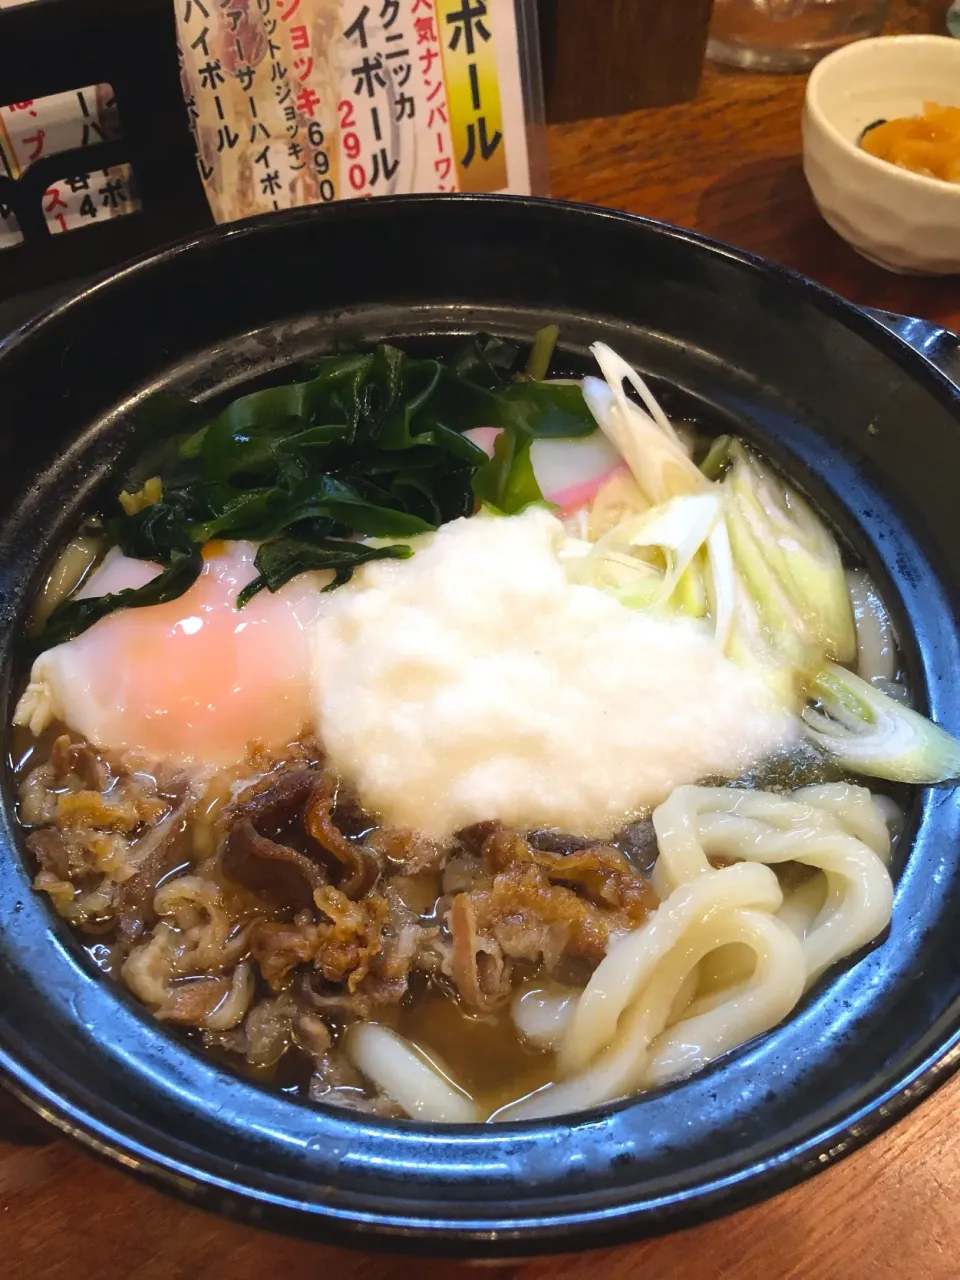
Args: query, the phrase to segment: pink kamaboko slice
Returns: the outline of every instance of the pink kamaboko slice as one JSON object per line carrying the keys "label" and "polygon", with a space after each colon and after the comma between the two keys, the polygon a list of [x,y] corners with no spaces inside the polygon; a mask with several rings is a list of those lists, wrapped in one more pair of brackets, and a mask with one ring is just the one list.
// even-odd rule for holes
{"label": "pink kamaboko slice", "polygon": [[[537,439],[531,445],[531,462],[537,482],[545,500],[567,515],[590,506],[600,489],[617,474],[629,474],[626,464],[616,449],[601,431],[581,438]],[[481,427],[464,432],[466,436],[492,457],[501,428]]]}

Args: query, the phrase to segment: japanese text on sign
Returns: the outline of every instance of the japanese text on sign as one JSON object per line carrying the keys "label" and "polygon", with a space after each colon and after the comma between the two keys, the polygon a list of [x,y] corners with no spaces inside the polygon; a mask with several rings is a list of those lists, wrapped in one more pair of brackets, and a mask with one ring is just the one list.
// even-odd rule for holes
{"label": "japanese text on sign", "polygon": [[[78,148],[90,147],[121,135],[112,88],[103,84],[0,106],[0,169],[7,177],[17,179],[35,163]],[[139,207],[130,166],[123,164],[53,181],[42,195],[42,207],[49,231],[54,235],[133,212]],[[0,249],[19,243],[23,239],[12,210],[0,204]]]}
{"label": "japanese text on sign", "polygon": [[530,191],[529,167],[514,0],[176,0],[182,81],[200,171],[214,215],[220,222],[284,208],[339,199],[416,192]]}

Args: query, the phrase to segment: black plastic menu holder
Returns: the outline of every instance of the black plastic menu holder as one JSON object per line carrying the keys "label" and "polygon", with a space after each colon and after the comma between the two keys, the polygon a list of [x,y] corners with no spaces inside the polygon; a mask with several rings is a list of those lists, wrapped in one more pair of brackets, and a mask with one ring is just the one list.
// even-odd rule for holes
{"label": "black plastic menu holder", "polygon": [[[36,0],[0,11],[0,96],[4,103],[15,103],[99,84],[110,84],[115,94],[122,136],[42,158],[16,179],[0,176],[0,201],[14,211],[24,238],[22,243],[0,250],[0,299],[104,271],[168,241],[213,225],[197,170],[180,86],[174,8],[170,0]],[[86,174],[124,161],[132,166],[134,186],[142,207],[138,212],[52,235],[43,214],[43,194],[55,180]]]}

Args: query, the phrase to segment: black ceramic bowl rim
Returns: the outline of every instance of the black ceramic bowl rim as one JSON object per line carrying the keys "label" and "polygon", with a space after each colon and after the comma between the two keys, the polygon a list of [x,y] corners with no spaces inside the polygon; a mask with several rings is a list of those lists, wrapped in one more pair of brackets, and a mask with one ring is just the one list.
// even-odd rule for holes
{"label": "black ceramic bowl rim", "polygon": [[[768,1082],[809,1045],[842,1033],[836,1002],[883,978],[878,949],[834,979],[827,997],[815,999],[789,1025],[684,1083],[643,1099],[545,1124],[463,1129],[366,1120],[327,1108],[307,1108],[236,1079],[189,1052],[172,1051],[169,1039],[131,1000],[84,969],[64,934],[29,891],[29,880],[18,856],[0,859],[0,973],[0,1067],[12,1091],[46,1119],[96,1152],[189,1199],[273,1229],[370,1246],[506,1256],[586,1247],[687,1226],[777,1192],[842,1158],[903,1115],[960,1066],[960,991],[903,1051],[811,1116],[740,1148],[718,1149],[690,1175],[669,1173],[678,1100],[708,1126],[720,1092],[735,1119],[776,1104],[776,1090],[751,1095],[760,1074]],[[85,311],[134,282],[157,286],[175,264],[225,242],[256,250],[280,238],[356,220],[375,227],[439,216],[473,226],[477,219],[554,227],[558,234],[636,237],[784,295],[881,354],[955,421],[960,420],[960,392],[909,347],[841,298],[783,269],[686,231],[616,212],[553,202],[492,197],[404,197],[348,207],[302,211],[231,225],[148,257],[56,308],[0,345],[0,382],[11,357],[84,320]],[[894,510],[857,511],[872,529],[887,521],[903,564],[907,611],[920,637],[920,678],[938,720],[960,727],[960,695],[936,670],[955,671],[960,653],[953,595],[960,581],[943,586]],[[107,1010],[110,1041],[101,1047],[111,1086],[98,1092],[72,1080],[24,1033],[28,959],[39,957],[73,978],[69,991],[36,992],[79,1037]],[[957,808],[932,791],[918,800],[920,852],[935,880],[959,849]],[[25,590],[11,571],[1,585],[2,626],[12,628],[11,599]],[[834,488],[856,480],[841,453],[829,453]],[[0,817],[4,846],[15,848],[8,800]],[[913,865],[903,875],[897,894],[921,893]],[[933,821],[944,848],[937,863],[926,826]],[[600,1165],[620,1181],[598,1183]]]}

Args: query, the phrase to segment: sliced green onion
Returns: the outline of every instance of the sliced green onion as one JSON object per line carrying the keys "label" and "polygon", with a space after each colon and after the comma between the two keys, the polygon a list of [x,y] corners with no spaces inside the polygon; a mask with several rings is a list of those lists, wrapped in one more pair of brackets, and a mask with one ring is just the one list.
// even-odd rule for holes
{"label": "sliced green onion", "polygon": [[[584,379],[582,386],[584,399],[601,429],[626,462],[648,500],[656,506],[674,497],[701,492],[707,488],[708,482],[693,462],[683,444],[642,378],[619,356],[603,343],[596,343],[591,348],[606,381],[590,377]],[[644,408],[628,398],[623,387],[624,379],[631,384],[643,403]]]}
{"label": "sliced green onion", "polygon": [[703,552],[699,550],[688,567],[679,577],[672,596],[672,601],[680,612],[690,617],[703,618],[708,614],[709,604],[704,574]]}
{"label": "sliced green onion", "polygon": [[726,519],[718,519],[707,538],[708,565],[709,575],[708,584],[717,642],[723,649],[727,649],[733,625],[738,584]]}
{"label": "sliced green onion", "polygon": [[828,664],[808,682],[808,693],[820,701],[822,710],[807,706],[802,713],[808,737],[847,768],[865,775],[914,784],[944,783],[960,778],[960,741],[918,713],[885,694],[850,671],[835,664]]}
{"label": "sliced green onion", "polygon": [[664,570],[630,552],[627,542],[622,536],[623,528],[622,524],[595,544],[576,538],[566,538],[560,555],[570,581],[605,591],[627,607],[645,609],[653,607],[663,595]]}
{"label": "sliced green onion", "polygon": [[741,667],[755,671],[772,690],[780,703],[791,708],[797,705],[796,672],[794,661],[782,652],[782,646],[773,643],[769,629],[765,625],[756,601],[740,579],[735,578],[733,614],[726,649],[727,656]]}
{"label": "sliced green onion", "polygon": [[770,565],[736,495],[728,488],[729,501],[727,507],[726,522],[736,574],[739,582],[756,606],[758,613],[758,624],[764,627],[771,643],[788,660],[799,663],[805,660],[809,637],[803,617],[788,594],[779,575]]}
{"label": "sliced green onion", "polygon": [[628,539],[629,545],[640,548],[654,548],[663,551],[667,563],[667,572],[664,578],[661,597],[663,602],[669,600],[722,513],[722,502],[718,494],[705,493],[674,498],[637,518]]}
{"label": "sliced green onion", "polygon": [[731,496],[729,524],[735,559],[758,600],[768,626],[786,638],[790,633],[803,644],[822,646],[828,656],[842,662],[852,661],[856,653],[856,633],[843,565],[835,539],[809,506],[782,479],[736,442],[731,445],[732,468],[724,484]]}
{"label": "sliced green onion", "polygon": [[555,323],[540,329],[537,333],[531,348],[525,370],[526,377],[534,381],[542,381],[546,378],[559,336],[559,328]]}
{"label": "sliced green onion", "polygon": [[729,435],[722,435],[713,441],[706,455],[699,465],[700,472],[709,480],[714,481],[721,479],[730,462],[730,451],[732,439]]}
{"label": "sliced green onion", "polygon": [[623,380],[628,381],[640,397],[647,414],[666,436],[682,446],[680,439],[669,420],[644,380],[629,364],[606,344],[597,342],[590,349],[615,395],[620,406],[636,407],[629,402],[623,390]]}

